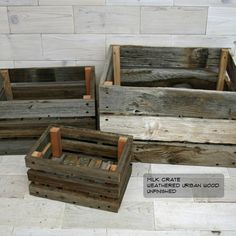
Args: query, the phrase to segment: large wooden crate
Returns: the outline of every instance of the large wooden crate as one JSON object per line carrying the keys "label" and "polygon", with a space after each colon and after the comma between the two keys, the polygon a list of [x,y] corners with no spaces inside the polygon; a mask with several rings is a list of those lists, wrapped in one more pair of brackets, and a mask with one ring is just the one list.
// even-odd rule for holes
{"label": "large wooden crate", "polygon": [[77,127],[96,129],[95,106],[95,82],[94,67],[67,67],[63,68],[41,68],[0,70],[0,154],[25,154],[30,147],[41,134],[49,124],[57,124],[64,125],[68,124]]}
{"label": "large wooden crate", "polygon": [[157,163],[236,167],[236,87],[236,67],[233,59],[228,49],[214,48],[168,48],[133,46],[111,46],[108,57],[100,82],[99,99],[100,130],[134,135],[134,141],[133,149],[135,161]]}
{"label": "large wooden crate", "polygon": [[[61,147],[61,153],[57,157],[53,157],[53,152],[55,141],[52,140],[50,127],[45,131],[37,142],[33,146],[25,159],[26,165],[30,169],[28,172],[28,177],[31,182],[29,189],[31,194],[37,196],[76,204],[110,211],[117,212],[119,208],[131,174],[132,167],[131,163],[132,149],[132,137],[126,136],[121,136],[114,134],[63,126],[59,126],[58,133],[60,137],[57,147]],[[34,155],[39,153],[40,156]]]}

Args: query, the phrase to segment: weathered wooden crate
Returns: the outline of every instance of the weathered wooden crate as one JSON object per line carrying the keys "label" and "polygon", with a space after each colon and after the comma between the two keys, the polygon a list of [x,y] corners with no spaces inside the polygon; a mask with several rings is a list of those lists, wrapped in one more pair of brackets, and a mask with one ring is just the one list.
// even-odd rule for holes
{"label": "weathered wooden crate", "polygon": [[111,46],[108,57],[100,83],[99,96],[100,130],[133,135],[135,140],[133,147],[135,161],[157,163],[236,167],[236,81],[236,67],[233,59],[228,49],[214,48],[168,48],[133,46]]}
{"label": "weathered wooden crate", "polygon": [[25,154],[30,147],[46,128],[50,124],[61,124],[59,125],[69,124],[78,127],[96,129],[95,106],[95,82],[94,67],[66,67],[64,68],[52,68],[18,69],[0,70],[0,154]]}
{"label": "weathered wooden crate", "polygon": [[[100,209],[117,212],[119,208],[131,174],[132,167],[130,163],[132,154],[132,138],[128,136],[121,136],[109,133],[69,127],[63,126],[59,126],[61,139],[62,153],[57,158],[53,156],[53,142],[50,135],[51,127],[47,129],[33,146],[25,158],[26,166],[31,169],[28,172],[28,177],[31,182],[29,189],[31,194],[36,196],[48,198]],[[35,157],[35,153],[40,153],[40,157]]]}

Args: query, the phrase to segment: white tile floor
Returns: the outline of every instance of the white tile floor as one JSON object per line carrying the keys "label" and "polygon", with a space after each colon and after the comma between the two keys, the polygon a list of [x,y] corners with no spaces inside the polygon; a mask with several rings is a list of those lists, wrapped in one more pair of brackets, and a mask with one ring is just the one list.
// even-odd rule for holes
{"label": "white tile floor", "polygon": [[[181,236],[215,236],[219,235],[224,236],[236,236],[236,169],[200,167],[174,166],[168,165],[142,164],[138,163],[134,164],[132,175],[122,205],[118,214],[87,208],[50,200],[33,197],[28,194],[28,184],[24,162],[24,156],[0,156],[0,236],[75,236],[79,235],[86,236]],[[221,199],[148,199],[143,197],[143,181],[142,177],[144,173],[223,173],[225,177],[225,197]]]}

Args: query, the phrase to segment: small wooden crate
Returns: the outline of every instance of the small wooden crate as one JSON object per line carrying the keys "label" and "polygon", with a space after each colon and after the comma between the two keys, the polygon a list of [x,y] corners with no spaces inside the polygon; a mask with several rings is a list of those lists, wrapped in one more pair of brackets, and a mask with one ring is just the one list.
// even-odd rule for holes
{"label": "small wooden crate", "polygon": [[[31,194],[37,196],[71,203],[110,211],[117,212],[119,208],[126,188],[131,174],[132,167],[130,163],[132,154],[132,138],[129,136],[123,136],[91,130],[60,126],[62,150],[62,155],[58,158],[52,157],[52,142],[50,138],[50,134],[51,126],[46,130],[40,138],[33,146],[31,150],[25,158],[26,166],[31,169],[28,172],[28,177],[31,182],[29,189]],[[42,157],[35,157],[35,153],[44,153]],[[125,142],[120,141],[125,140]]]}
{"label": "small wooden crate", "polygon": [[168,48],[133,46],[111,46],[108,57],[100,82],[99,99],[100,130],[133,135],[134,139],[133,151],[135,161],[157,163],[236,167],[236,84],[236,66],[228,49],[214,48]]}
{"label": "small wooden crate", "polygon": [[69,124],[78,127],[96,129],[95,106],[95,82],[94,67],[66,67],[64,68],[41,68],[0,70],[0,155],[9,154],[26,154],[30,147],[46,128],[50,124],[55,124],[64,125]]}

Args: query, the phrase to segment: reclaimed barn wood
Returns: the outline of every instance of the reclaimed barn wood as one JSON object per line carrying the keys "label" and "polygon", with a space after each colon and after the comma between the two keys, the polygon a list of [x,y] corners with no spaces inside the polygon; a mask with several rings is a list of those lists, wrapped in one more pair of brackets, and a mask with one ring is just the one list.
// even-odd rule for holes
{"label": "reclaimed barn wood", "polygon": [[[28,177],[31,182],[30,187],[30,193],[33,195],[72,203],[117,212],[121,202],[131,174],[132,166],[130,163],[132,156],[132,137],[128,136],[121,136],[125,140],[118,154],[118,149],[120,136],[116,134],[106,133],[102,132],[63,126],[49,126],[41,136],[34,144],[25,158],[26,167],[31,168],[28,172]],[[55,147],[61,144],[62,149],[60,154],[55,154]],[[113,202],[114,207],[110,207],[110,202]],[[88,206],[87,200],[90,202]]]}
{"label": "reclaimed barn wood", "polygon": [[182,142],[203,143],[207,143],[230,144],[236,145],[236,120],[206,119],[187,118],[167,117],[143,116],[127,116],[101,115],[100,119],[101,129],[107,132],[117,132],[121,134],[131,135],[137,140],[145,140],[168,141],[174,142],[177,141]]}
{"label": "reclaimed barn wood", "polygon": [[183,68],[192,68],[190,69],[199,68],[211,68],[218,67],[221,49],[217,48],[182,48],[158,47],[124,46],[120,46],[121,68]]}
{"label": "reclaimed barn wood", "polygon": [[236,65],[234,60],[231,54],[228,55],[227,71],[228,74],[231,82],[231,87],[230,89],[234,91],[236,91]]}
{"label": "reclaimed barn wood", "polygon": [[156,116],[193,117],[221,119],[236,119],[236,98],[235,93],[231,92],[220,93],[215,91],[184,89],[166,88],[151,88],[145,87],[140,89],[139,87],[113,86],[100,86],[100,101],[99,108],[101,114],[111,114]]}
{"label": "reclaimed barn wood", "polygon": [[1,109],[0,119],[7,119],[28,118],[43,118],[50,117],[54,118],[73,117],[85,117],[89,115],[91,117],[95,116],[95,105],[94,101],[86,101],[82,99],[61,99],[59,100],[29,100],[9,102],[10,101],[4,101],[0,103],[0,111]]}
{"label": "reclaimed barn wood", "polygon": [[133,146],[133,161],[136,162],[152,163],[163,164],[174,164],[185,165],[208,166],[216,166],[227,167],[231,168],[236,166],[236,145],[225,145],[205,144],[195,143],[163,142],[147,141],[149,142],[139,141],[134,141]]}
{"label": "reclaimed barn wood", "polygon": [[[236,156],[227,149],[236,147],[236,109],[235,105],[236,99],[235,88],[236,82],[236,69],[235,62],[229,52],[226,69],[220,64],[222,52],[229,50],[218,48],[168,48],[122,45],[120,51],[121,85],[115,85],[113,66],[115,62],[112,56],[112,45],[109,51],[104,72],[100,80],[99,93],[99,121],[101,130],[134,136],[134,147],[140,143],[142,148],[133,148],[134,160],[143,162],[217,166],[235,167]],[[217,84],[219,77],[225,81],[224,91],[216,91]],[[224,148],[221,159],[219,152],[215,151],[217,146]],[[184,144],[182,146],[175,143]]]}
{"label": "reclaimed barn wood", "polygon": [[[15,142],[15,138],[28,138],[39,137],[47,126],[51,124],[66,125],[68,123],[77,127],[96,129],[95,88],[95,82],[94,67],[66,67],[64,68],[35,68],[0,70],[0,122],[0,140],[5,139]],[[19,148],[19,154],[26,154],[21,152],[26,149]],[[8,85],[6,88],[6,80],[2,78],[8,78]],[[9,97],[11,89],[13,100]],[[88,94],[90,99],[83,99]],[[9,154],[9,148],[5,151]]]}
{"label": "reclaimed barn wood", "polygon": [[62,99],[66,97],[68,99],[73,99],[81,97],[84,95],[85,86],[85,82],[83,81],[79,81],[77,82],[45,82],[23,83],[13,83],[11,84],[13,93],[14,95],[14,99],[19,100],[45,99]]}
{"label": "reclaimed barn wood", "polygon": [[214,90],[216,87],[216,83],[219,75],[215,72],[204,69],[196,69],[192,70],[186,69],[175,69],[171,68],[165,69],[152,69],[146,68],[148,69],[122,69],[121,74],[121,83],[123,86],[148,87],[175,87],[187,84],[189,88],[198,89],[205,89]]}
{"label": "reclaimed barn wood", "polygon": [[0,155],[22,155],[28,152],[28,151],[32,146],[35,143],[36,139],[32,138],[25,138],[15,139],[11,138],[9,142],[9,139],[0,139]]}

